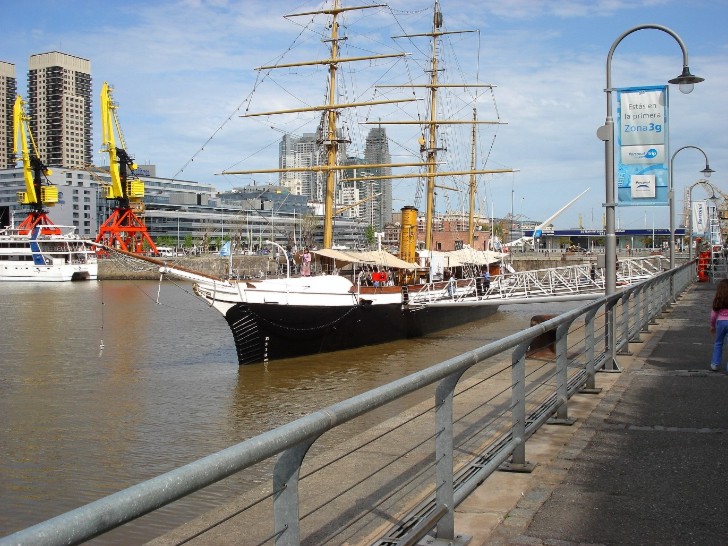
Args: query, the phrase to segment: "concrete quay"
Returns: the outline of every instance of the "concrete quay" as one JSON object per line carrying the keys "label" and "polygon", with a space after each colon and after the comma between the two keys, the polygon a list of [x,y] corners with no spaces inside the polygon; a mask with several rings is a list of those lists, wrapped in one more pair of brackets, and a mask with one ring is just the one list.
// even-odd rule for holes
{"label": "concrete quay", "polygon": [[573,426],[544,426],[526,445],[527,460],[538,465],[531,474],[496,473],[456,509],[456,533],[472,537],[469,545],[615,545],[636,544],[713,545],[728,544],[728,521],[725,504],[728,497],[728,375],[708,370],[714,341],[709,329],[709,316],[715,285],[703,282],[693,286],[641,336],[643,342],[629,344],[630,354],[617,356],[621,373],[599,373],[597,379],[600,395],[575,395],[569,402],[570,417],[578,419]]}

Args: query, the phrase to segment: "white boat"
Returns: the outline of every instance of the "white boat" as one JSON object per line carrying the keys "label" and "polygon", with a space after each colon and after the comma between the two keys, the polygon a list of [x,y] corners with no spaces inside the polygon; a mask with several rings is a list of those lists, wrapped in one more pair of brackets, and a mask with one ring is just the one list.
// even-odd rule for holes
{"label": "white boat", "polygon": [[77,280],[97,280],[98,267],[95,247],[91,241],[80,239],[73,226],[48,225],[39,225],[30,230],[10,227],[0,230],[0,281],[59,282]]}

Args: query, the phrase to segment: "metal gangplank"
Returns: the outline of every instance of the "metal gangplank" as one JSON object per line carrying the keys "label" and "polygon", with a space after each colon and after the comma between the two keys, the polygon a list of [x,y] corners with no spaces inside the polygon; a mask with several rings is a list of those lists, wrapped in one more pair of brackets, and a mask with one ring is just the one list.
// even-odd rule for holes
{"label": "metal gangplank", "polygon": [[[511,273],[494,276],[489,288],[485,290],[480,279],[455,280],[448,283],[429,283],[416,292],[409,292],[409,306],[425,305],[448,300],[465,302],[479,300],[491,300],[495,303],[521,303],[541,301],[574,301],[593,298],[604,295],[605,286],[604,271],[593,263],[582,264]],[[653,256],[619,259],[617,263],[617,290],[653,277],[669,268],[669,262],[662,254]]]}

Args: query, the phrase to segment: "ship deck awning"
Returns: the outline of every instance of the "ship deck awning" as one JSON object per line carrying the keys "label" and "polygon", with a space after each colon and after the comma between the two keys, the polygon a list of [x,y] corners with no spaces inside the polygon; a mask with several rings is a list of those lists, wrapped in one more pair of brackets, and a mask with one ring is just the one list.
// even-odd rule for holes
{"label": "ship deck awning", "polygon": [[433,262],[437,262],[441,264],[445,267],[464,267],[470,265],[482,266],[500,262],[507,255],[502,253],[491,251],[476,250],[468,247],[458,250],[445,252],[437,251],[419,251],[421,257],[428,258]]}
{"label": "ship deck awning", "polygon": [[396,269],[408,269],[412,270],[418,268],[416,264],[407,262],[385,251],[370,251],[366,252],[354,251],[343,251],[331,249],[319,249],[311,252],[314,254],[326,258],[332,259],[336,262],[374,265],[387,268]]}
{"label": "ship deck awning", "polygon": [[461,264],[476,265],[487,265],[501,261],[504,256],[504,254],[492,251],[484,250],[477,250],[470,248],[463,248],[463,249],[447,252],[447,255]]}

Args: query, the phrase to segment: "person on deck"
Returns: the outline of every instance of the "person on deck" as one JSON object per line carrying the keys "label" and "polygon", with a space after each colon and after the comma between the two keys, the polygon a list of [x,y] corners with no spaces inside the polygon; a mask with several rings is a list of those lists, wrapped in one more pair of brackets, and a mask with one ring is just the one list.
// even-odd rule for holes
{"label": "person on deck", "polygon": [[483,285],[485,290],[487,291],[490,287],[491,277],[489,272],[487,268],[485,268],[483,274]]}
{"label": "person on deck", "polygon": [[307,277],[311,275],[311,255],[308,248],[305,248],[302,256],[301,263],[301,276]]}

